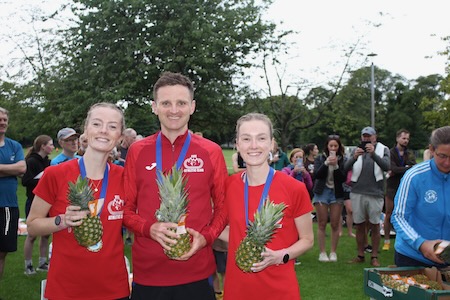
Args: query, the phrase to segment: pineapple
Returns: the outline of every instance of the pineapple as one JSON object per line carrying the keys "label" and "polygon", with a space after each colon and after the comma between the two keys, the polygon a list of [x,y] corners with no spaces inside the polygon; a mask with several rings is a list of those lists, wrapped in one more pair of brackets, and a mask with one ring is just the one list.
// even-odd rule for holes
{"label": "pineapple", "polygon": [[170,173],[165,175],[160,171],[157,181],[161,203],[159,208],[156,212],[155,215],[158,221],[163,222],[170,222],[179,224],[177,231],[180,236],[176,245],[169,245],[172,249],[169,251],[164,251],[169,258],[178,258],[190,250],[190,244],[191,238],[189,234],[185,229],[184,224],[184,220],[187,214],[187,206],[188,204],[187,193],[185,189],[186,185],[186,180],[183,176],[183,170],[175,167],[174,165]]}
{"label": "pineapple", "polygon": [[[81,246],[90,247],[95,245],[102,240],[103,227],[99,216],[88,214],[83,220],[82,224],[73,228],[75,237],[77,241]],[[83,210],[89,210],[89,202],[94,200],[93,192],[89,184],[88,179],[78,176],[78,177],[75,183],[69,181],[69,186],[68,197],[70,205],[79,206]]]}
{"label": "pineapple", "polygon": [[286,206],[284,203],[275,204],[267,197],[261,210],[255,213],[253,222],[250,221],[246,231],[247,233],[246,237],[242,240],[236,252],[236,264],[243,272],[251,272],[251,268],[253,264],[262,261],[261,253],[264,251],[265,244],[270,241],[277,227],[279,222],[283,216],[283,211]]}
{"label": "pineapple", "polygon": [[449,264],[450,262],[450,241],[442,241],[434,246],[435,253],[436,253],[438,257],[446,263]]}

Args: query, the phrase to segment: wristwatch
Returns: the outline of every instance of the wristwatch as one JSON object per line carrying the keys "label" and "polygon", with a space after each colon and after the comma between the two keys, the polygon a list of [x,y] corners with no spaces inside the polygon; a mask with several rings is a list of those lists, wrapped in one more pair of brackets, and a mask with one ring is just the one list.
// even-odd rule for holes
{"label": "wristwatch", "polygon": [[57,217],[56,215],[54,222],[57,227],[59,227],[61,223],[62,220],[60,215],[58,215]]}
{"label": "wristwatch", "polygon": [[289,260],[290,257],[288,253],[287,253],[283,256],[283,260],[282,260],[285,265]]}

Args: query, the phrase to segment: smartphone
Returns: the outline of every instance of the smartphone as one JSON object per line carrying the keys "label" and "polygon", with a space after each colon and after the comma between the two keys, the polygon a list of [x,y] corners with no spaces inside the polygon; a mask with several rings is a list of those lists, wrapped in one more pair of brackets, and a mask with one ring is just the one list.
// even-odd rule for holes
{"label": "smartphone", "polygon": [[301,168],[302,166],[303,168],[303,159],[302,158],[298,158],[296,162],[296,165]]}
{"label": "smartphone", "polygon": [[329,156],[332,157],[336,157],[336,151],[329,151]]}
{"label": "smartphone", "polygon": [[363,149],[366,153],[367,149],[366,151],[366,145],[372,142],[368,141],[361,141],[360,145],[358,147]]}

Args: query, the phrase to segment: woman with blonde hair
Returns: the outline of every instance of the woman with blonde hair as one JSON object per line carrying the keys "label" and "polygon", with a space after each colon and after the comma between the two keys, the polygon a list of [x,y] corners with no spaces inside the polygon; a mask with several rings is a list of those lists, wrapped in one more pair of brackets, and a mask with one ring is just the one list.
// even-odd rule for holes
{"label": "woman with blonde hair", "polygon": [[[294,267],[294,259],[312,248],[314,239],[310,213],[312,209],[308,193],[304,184],[281,172],[276,171],[267,164],[267,159],[274,143],[272,123],[268,117],[262,114],[253,113],[242,116],[237,122],[236,131],[236,147],[246,164],[246,171],[231,175],[227,180],[225,204],[229,219],[229,243],[227,265],[227,277],[225,281],[224,300],[252,300],[267,299],[290,300],[300,299],[300,292]],[[271,241],[267,243],[261,255],[262,261],[252,264],[251,273],[247,273],[238,268],[235,261],[237,247],[246,234],[246,224],[253,221],[254,213],[260,210],[259,205],[267,199],[276,204],[282,203],[286,205],[283,217],[279,222],[279,227],[275,232]]]}
{"label": "woman with blonde hair", "polygon": [[[35,196],[27,222],[29,233],[33,235],[46,235],[53,234],[53,248],[44,296],[48,299],[94,299],[99,300],[128,299],[130,291],[124,256],[124,244],[121,235],[124,203],[124,190],[121,183],[123,168],[108,162],[110,153],[120,140],[124,127],[123,112],[112,103],[97,103],[91,107],[87,115],[84,132],[88,141],[88,146],[84,155],[80,158],[47,168],[34,191]],[[88,247],[79,244],[75,236],[75,228],[82,225],[88,214],[99,217],[102,225],[102,238],[97,244]],[[88,181],[94,197],[89,203],[89,210],[81,210],[80,206],[71,205],[68,200],[69,182],[75,182],[80,177]]]}

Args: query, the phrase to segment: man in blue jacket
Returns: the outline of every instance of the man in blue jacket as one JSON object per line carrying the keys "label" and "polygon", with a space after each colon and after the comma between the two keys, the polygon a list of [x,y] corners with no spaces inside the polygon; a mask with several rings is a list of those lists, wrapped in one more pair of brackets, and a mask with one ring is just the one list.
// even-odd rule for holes
{"label": "man in blue jacket", "polygon": [[435,254],[434,246],[443,240],[450,240],[450,138],[450,125],[433,130],[430,140],[430,150],[433,155],[433,159],[421,163],[408,170],[403,177],[394,201],[394,209],[391,221],[396,231],[395,252],[395,265],[400,266],[429,266],[445,267],[447,265]]}

